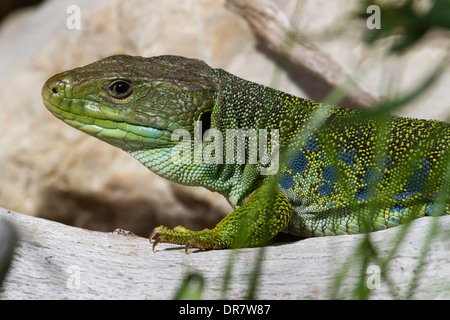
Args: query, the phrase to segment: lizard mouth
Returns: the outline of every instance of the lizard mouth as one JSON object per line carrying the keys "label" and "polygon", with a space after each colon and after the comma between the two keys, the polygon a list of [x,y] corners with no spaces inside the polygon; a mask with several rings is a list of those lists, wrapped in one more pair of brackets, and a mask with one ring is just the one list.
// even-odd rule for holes
{"label": "lizard mouth", "polygon": [[66,81],[53,77],[48,80],[44,85],[41,92],[44,104],[49,111],[55,116],[71,126],[99,139],[126,150],[136,150],[144,148],[159,148],[172,145],[171,134],[174,129],[170,122],[156,117],[150,117],[145,114],[131,110],[127,112],[112,108],[104,104],[86,99],[74,98],[72,94],[72,88]]}

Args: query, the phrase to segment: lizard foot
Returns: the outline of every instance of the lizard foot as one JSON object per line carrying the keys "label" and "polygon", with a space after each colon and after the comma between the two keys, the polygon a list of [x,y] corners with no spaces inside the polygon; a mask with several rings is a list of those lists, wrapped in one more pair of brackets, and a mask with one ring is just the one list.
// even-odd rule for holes
{"label": "lizard foot", "polygon": [[163,226],[159,226],[152,231],[149,237],[150,242],[154,240],[152,248],[154,253],[157,245],[161,242],[185,245],[186,254],[191,246],[201,249],[222,249],[227,247],[227,245],[224,241],[220,241],[220,236],[215,229],[205,229],[201,231],[192,231],[181,226],[178,226],[172,229]]}
{"label": "lizard foot", "polygon": [[251,247],[260,246],[266,244],[268,240],[272,238],[286,227],[289,221],[291,213],[291,206],[289,201],[283,193],[277,189],[271,190],[266,190],[260,187],[250,195],[248,202],[228,215],[212,229],[206,229],[199,231],[192,231],[180,226],[172,229],[162,226],[155,228],[150,235],[150,241],[155,240],[153,243],[153,252],[158,243],[162,242],[185,245],[187,253],[190,246],[196,247],[200,249],[217,249]]}

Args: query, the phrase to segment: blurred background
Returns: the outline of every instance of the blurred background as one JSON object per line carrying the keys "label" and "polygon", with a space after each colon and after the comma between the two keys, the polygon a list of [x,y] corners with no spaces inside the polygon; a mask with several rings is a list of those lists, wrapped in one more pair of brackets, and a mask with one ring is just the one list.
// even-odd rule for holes
{"label": "blurred background", "polygon": [[[180,225],[194,229],[211,228],[232,209],[223,197],[199,187],[184,187],[158,177],[124,152],[68,126],[52,116],[43,105],[40,95],[42,85],[52,75],[115,54],[150,56],[169,54],[205,60],[212,67],[224,69],[238,76],[306,98],[318,101],[325,99],[334,86],[326,72],[338,68],[343,74],[352,75],[368,60],[372,61],[358,79],[358,87],[375,101],[409,92],[430,75],[449,52],[449,35],[439,32],[428,34],[402,54],[384,58],[380,53],[386,45],[385,40],[368,47],[364,35],[367,31],[367,2],[355,0],[267,0],[259,2],[265,28],[257,30],[248,11],[253,1],[197,0],[107,0],[87,1],[48,0],[44,1],[1,1],[0,10],[0,207],[93,230],[106,231],[122,228],[146,237],[155,226],[163,224],[169,227]],[[447,120],[450,113],[450,75],[445,71],[427,92],[394,113],[421,118]],[[309,59],[286,58],[281,66],[278,52],[270,43],[270,39],[280,37],[275,26],[270,25],[271,14],[288,23],[304,42],[326,60],[319,69]],[[73,4],[79,6],[80,29],[68,29],[67,22],[73,13],[66,10]],[[371,107],[370,103],[347,99],[341,105],[358,108]],[[427,14],[426,1],[416,1],[419,17]]]}

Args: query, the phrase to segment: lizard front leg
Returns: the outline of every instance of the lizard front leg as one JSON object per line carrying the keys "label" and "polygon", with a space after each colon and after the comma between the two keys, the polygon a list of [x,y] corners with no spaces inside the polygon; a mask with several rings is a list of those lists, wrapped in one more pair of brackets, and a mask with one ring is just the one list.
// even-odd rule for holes
{"label": "lizard front leg", "polygon": [[158,243],[162,242],[186,245],[186,253],[190,246],[196,247],[202,249],[216,249],[250,247],[254,247],[263,245],[281,231],[286,228],[291,217],[291,203],[281,191],[277,187],[272,188],[263,186],[255,190],[249,197],[248,202],[228,215],[212,229],[206,229],[199,231],[192,231],[180,226],[172,229],[162,226],[155,228],[150,235],[150,241],[155,240],[153,244],[153,251]]}

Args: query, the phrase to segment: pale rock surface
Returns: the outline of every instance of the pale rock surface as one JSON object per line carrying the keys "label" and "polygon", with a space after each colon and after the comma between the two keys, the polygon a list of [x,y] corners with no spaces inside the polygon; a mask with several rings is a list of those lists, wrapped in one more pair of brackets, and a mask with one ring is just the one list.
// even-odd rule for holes
{"label": "pale rock surface", "polygon": [[[232,275],[225,299],[242,299],[246,297],[249,280],[259,249],[250,249],[200,251],[192,248],[190,254],[185,254],[183,246],[159,244],[154,254],[147,239],[121,233],[107,233],[91,231],[17,213],[0,208],[0,219],[13,225],[19,236],[19,242],[8,274],[0,290],[0,299],[173,299],[185,275],[192,273],[201,274],[205,281],[203,299],[218,299],[222,297],[223,280],[229,259],[233,259]],[[335,298],[350,299],[358,281],[359,265],[355,252],[364,235],[341,236],[313,238],[266,247],[256,292],[257,299],[324,299],[331,298],[336,277],[349,261],[353,264],[345,275]],[[410,299],[450,299],[450,244],[449,240],[450,216],[438,218],[438,230],[421,266],[419,258],[433,218],[428,217],[418,219],[412,223],[397,252],[392,255],[385,271],[393,289],[380,274],[380,265],[371,260],[363,283],[371,288],[371,299],[405,298],[415,275],[419,275],[417,284]],[[394,241],[401,231],[400,227],[371,233],[371,240],[381,259],[390,256]],[[178,312],[172,309],[166,312]]]}

